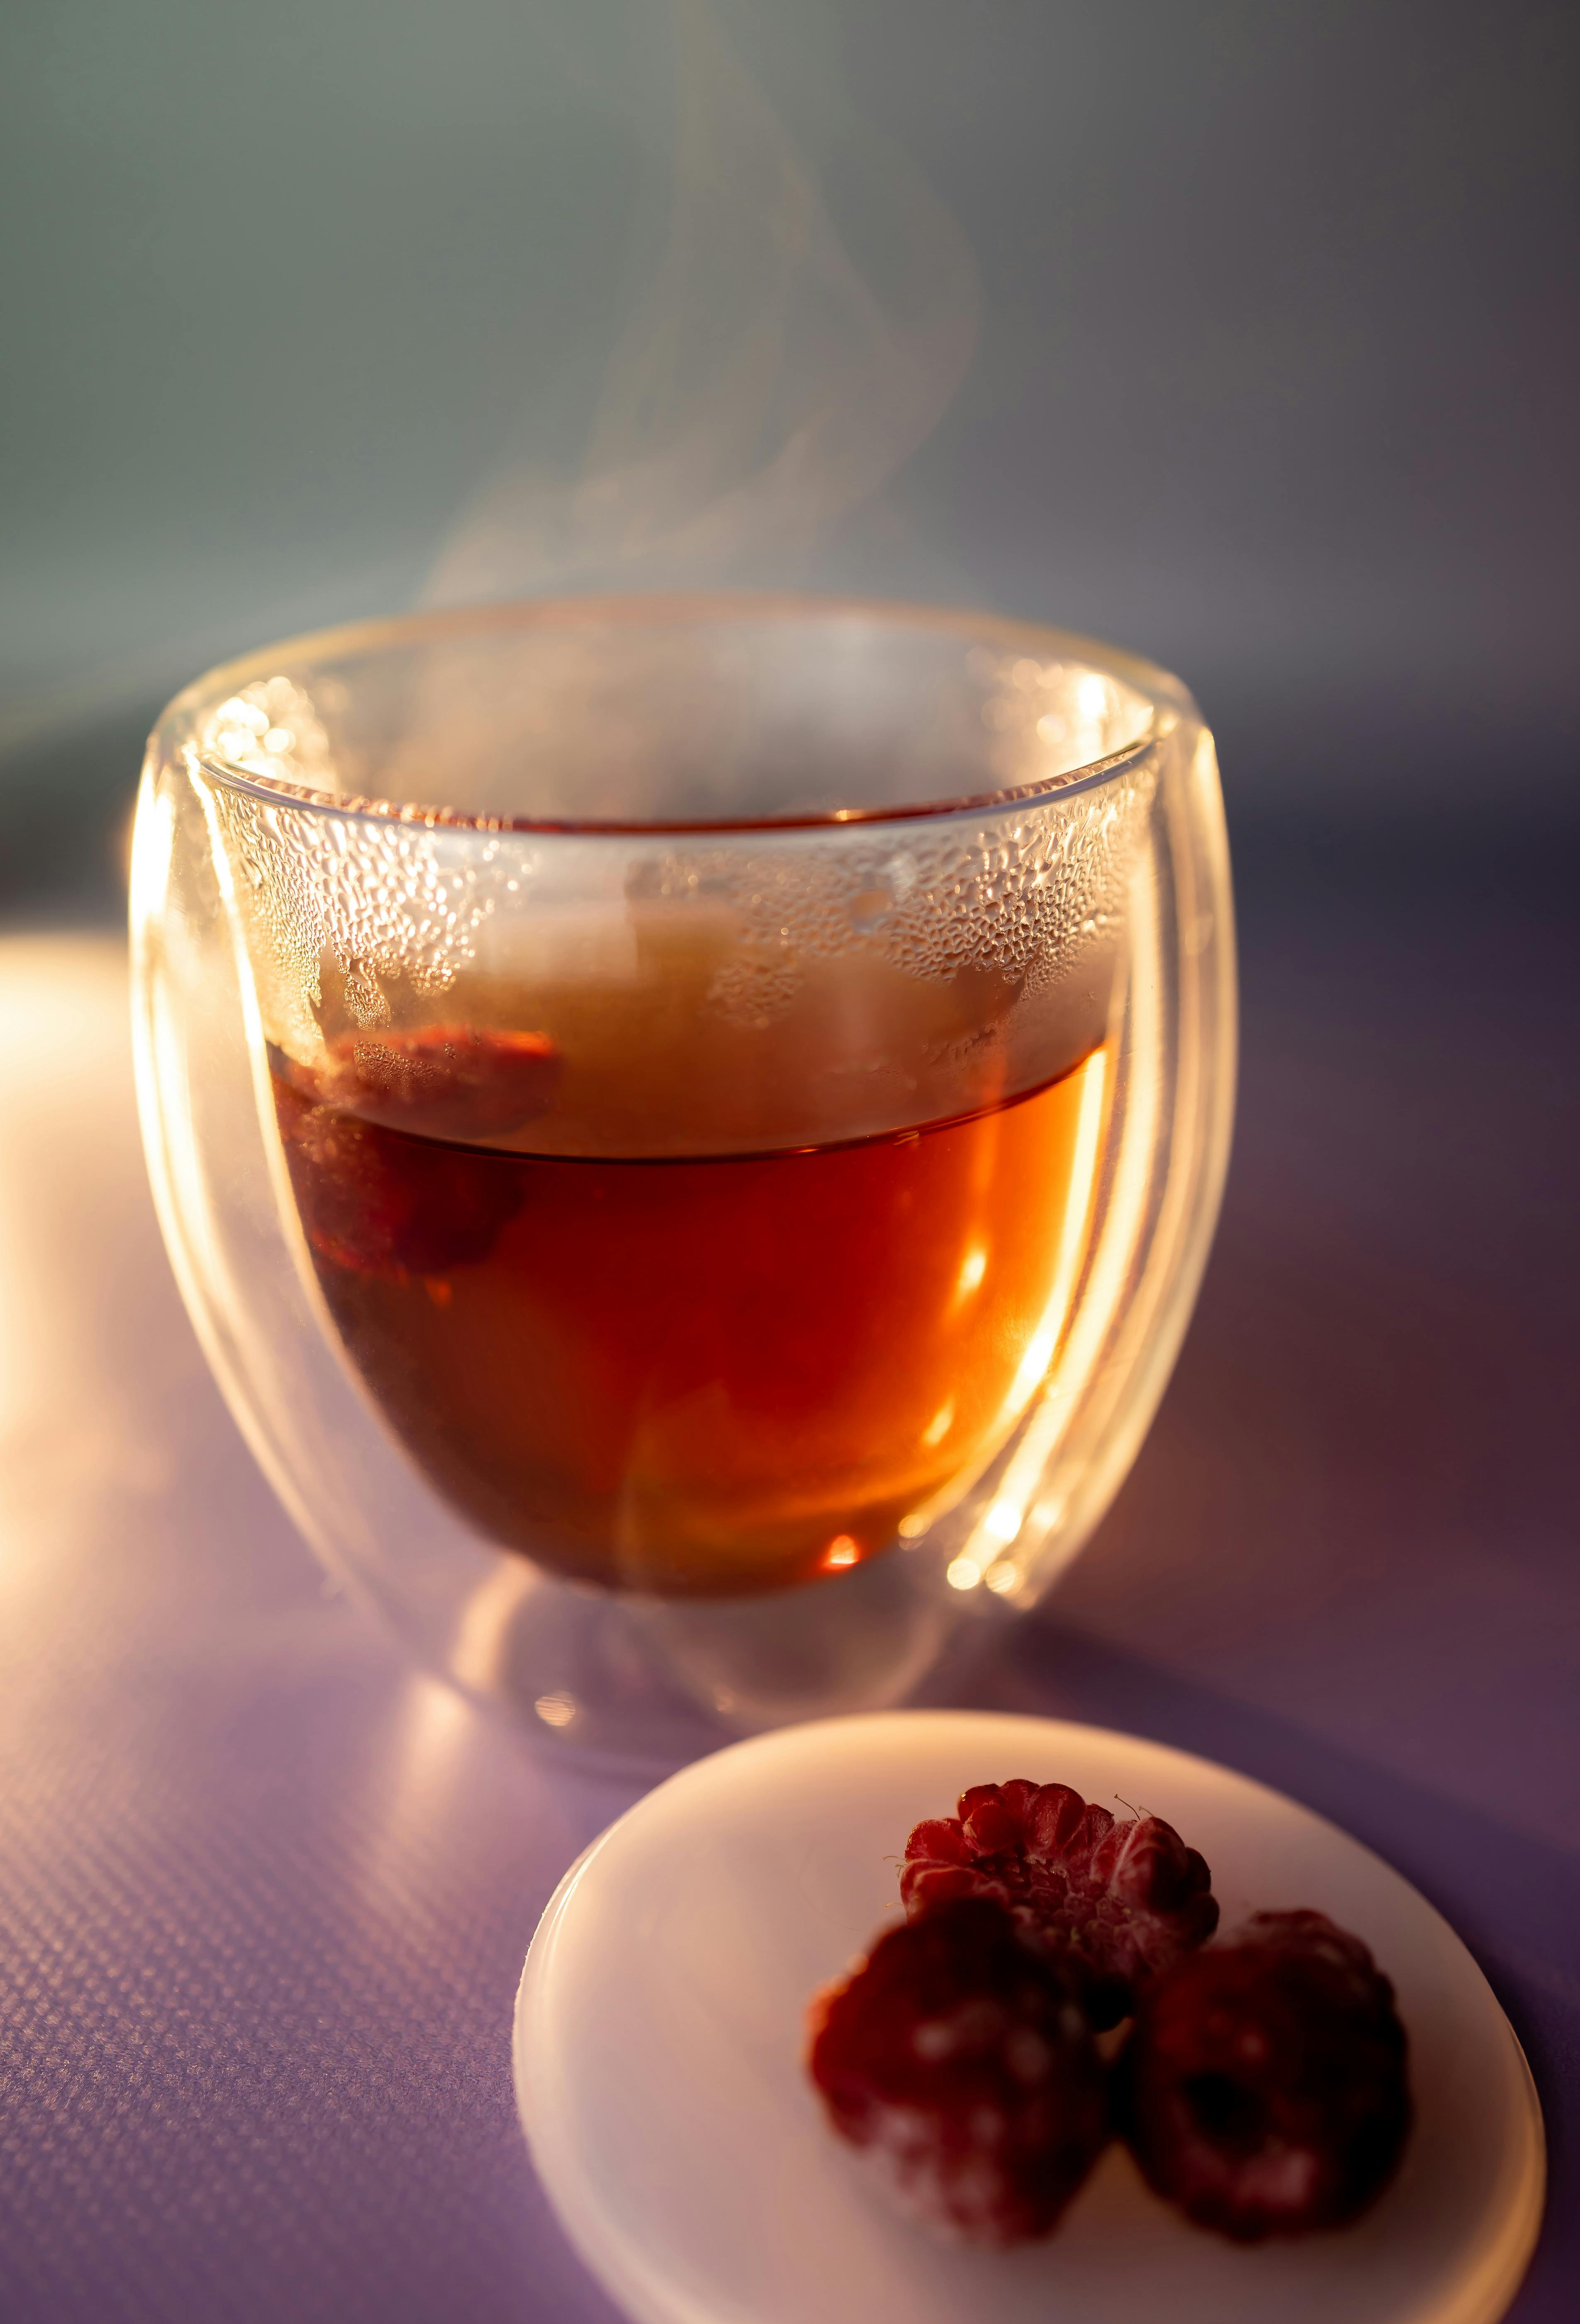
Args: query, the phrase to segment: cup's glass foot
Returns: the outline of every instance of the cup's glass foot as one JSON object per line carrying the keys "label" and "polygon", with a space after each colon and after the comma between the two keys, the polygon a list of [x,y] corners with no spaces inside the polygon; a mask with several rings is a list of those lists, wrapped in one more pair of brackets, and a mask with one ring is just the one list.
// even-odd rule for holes
{"label": "cup's glass foot", "polygon": [[453,1637],[446,1673],[471,1694],[511,1710],[537,1738],[599,1761],[650,1771],[680,1766],[744,1734],[819,1717],[891,1707],[924,1692],[935,1701],[1004,1628],[1006,1620],[961,1620],[901,1551],[809,1587],[739,1600],[689,1600],[620,1596],[554,1580],[520,1560],[503,1563],[472,1593]]}

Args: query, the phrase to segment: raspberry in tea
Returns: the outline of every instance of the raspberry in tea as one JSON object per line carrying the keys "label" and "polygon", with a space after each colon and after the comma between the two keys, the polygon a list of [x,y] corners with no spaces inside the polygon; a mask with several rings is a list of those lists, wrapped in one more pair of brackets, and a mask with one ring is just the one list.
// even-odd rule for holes
{"label": "raspberry in tea", "polygon": [[350,1038],[338,1043],[317,1074],[304,1071],[281,1051],[272,1053],[275,1070],[308,1097],[390,1129],[408,1129],[429,1139],[484,1139],[519,1130],[547,1110],[560,1078],[563,1062],[554,1043],[540,1032],[482,1032],[467,1027],[440,1025]]}

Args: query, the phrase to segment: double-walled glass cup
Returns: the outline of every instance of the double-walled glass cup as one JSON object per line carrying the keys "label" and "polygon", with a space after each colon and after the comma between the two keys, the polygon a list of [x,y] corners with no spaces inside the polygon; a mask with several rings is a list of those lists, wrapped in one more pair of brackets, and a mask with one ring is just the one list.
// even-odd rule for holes
{"label": "double-walled glass cup", "polygon": [[137,817],[132,902],[141,1103],[156,1201],[182,1292],[230,1406],[282,1499],[330,1569],[378,1604],[429,1667],[569,1741],[665,1757],[709,1733],[947,1689],[960,1657],[1041,1595],[1092,1530],[1131,1462],[1173,1363],[1212,1232],[1230,1133],[1235,1030],[1230,890],[1214,752],[1189,695],[1159,670],[1080,640],[987,617],[813,600],[657,598],[537,604],[418,617],[278,646],[201,680],[170,706],[152,742]]}

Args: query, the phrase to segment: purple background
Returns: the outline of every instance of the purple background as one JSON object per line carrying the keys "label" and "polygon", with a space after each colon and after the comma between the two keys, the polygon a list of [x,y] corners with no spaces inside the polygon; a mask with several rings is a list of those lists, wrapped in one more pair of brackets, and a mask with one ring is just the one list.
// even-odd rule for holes
{"label": "purple background", "polygon": [[[633,1793],[533,1753],[405,1669],[395,1650],[326,1589],[269,1497],[208,1382],[159,1250],[132,1124],[118,952],[111,939],[15,936],[0,944],[0,1015],[11,1058],[0,1148],[5,1463],[0,1474],[0,2310],[11,2324],[103,2324],[188,2317],[443,2324],[609,2318],[545,2209],[516,2126],[508,2077],[510,2006],[534,1921],[563,1869]],[[1180,1370],[1134,1474],[1099,1536],[980,1698],[1143,1730],[1245,1769],[1333,1816],[1413,1877],[1473,1946],[1524,2041],[1547,2107],[1555,2181],[1546,2238],[1515,2313],[1522,2324],[1567,2324],[1579,2269],[1574,2119],[1580,2010],[1575,1508],[1574,941],[1563,881],[1524,856],[1438,864],[1425,895],[1382,845],[1247,870],[1245,1103],[1223,1228]]]}

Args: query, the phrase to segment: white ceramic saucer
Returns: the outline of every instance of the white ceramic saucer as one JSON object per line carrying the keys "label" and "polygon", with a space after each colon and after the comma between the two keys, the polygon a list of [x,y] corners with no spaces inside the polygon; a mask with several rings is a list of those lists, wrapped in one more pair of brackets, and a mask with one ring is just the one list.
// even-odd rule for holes
{"label": "white ceramic saucer", "polygon": [[[697,1763],[663,1784],[602,1835],[563,1882],[537,1931],[517,2001],[514,2073],[521,2116],[542,2181],[583,2260],[637,2324],[1493,2324],[1513,2297],[1540,2222],[1545,2157],[1540,2114],[1521,2051],[1479,1969],[1442,1918],[1395,1872],[1330,1824],[1238,1775],[1139,1738],[1052,1720],[968,1712],[912,1712],[831,1720],[754,1738]],[[1124,2152],[1111,2149],[1050,2241],[1004,2255],[942,2246],[881,2209],[824,2123],[801,2065],[806,2002],[896,1914],[896,1860],[916,1820],[950,1812],[964,1785],[1019,1776],[1068,1783],[1102,1804],[1121,1800],[1169,1819],[1208,1858],[1227,1929],[1253,1910],[1316,1906],[1363,1937],[1394,1982],[1410,2043],[1418,2124],[1399,2177],[1370,2216],[1350,2229],[1277,2246],[1238,2248],[1187,2225],[1147,2190]]]}

